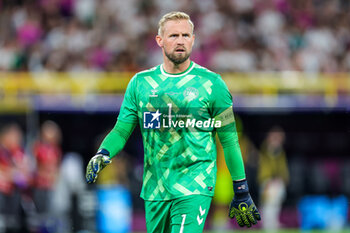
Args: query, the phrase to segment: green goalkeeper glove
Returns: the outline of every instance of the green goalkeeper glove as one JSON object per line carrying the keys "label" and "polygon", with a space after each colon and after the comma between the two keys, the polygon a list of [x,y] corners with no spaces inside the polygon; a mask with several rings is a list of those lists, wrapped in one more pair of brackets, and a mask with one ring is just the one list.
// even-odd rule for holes
{"label": "green goalkeeper glove", "polygon": [[237,222],[241,228],[242,227],[247,226],[248,228],[257,223],[257,221],[261,220],[260,214],[253,201],[249,193],[249,190],[248,185],[246,180],[241,180],[243,181],[235,181],[233,182],[234,192],[234,197],[230,205],[229,210],[229,217],[232,218],[236,218]]}
{"label": "green goalkeeper glove", "polygon": [[86,175],[86,182],[89,183],[94,183],[96,180],[99,172],[105,167],[112,162],[109,156],[109,152],[103,148],[96,153],[96,155],[91,158],[87,166]]}

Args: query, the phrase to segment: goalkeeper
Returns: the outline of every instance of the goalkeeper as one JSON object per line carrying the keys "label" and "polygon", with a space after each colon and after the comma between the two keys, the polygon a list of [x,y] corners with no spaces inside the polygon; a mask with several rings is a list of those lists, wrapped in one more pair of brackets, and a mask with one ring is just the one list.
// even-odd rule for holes
{"label": "goalkeeper", "polygon": [[245,226],[249,227],[260,220],[260,215],[250,196],[236,130],[232,106],[232,98],[226,85],[219,75],[193,62],[189,59],[195,39],[193,32],[194,26],[188,15],[182,12],[170,12],[162,17],[160,21],[156,41],[163,54],[163,63],[153,68],[136,74],[128,85],[116,124],[103,141],[97,153],[90,161],[87,167],[86,176],[87,183],[93,183],[102,169],[110,163],[112,158],[121,151],[136,125],[140,124],[144,147],[144,169],[141,196],[144,200],[147,232],[185,233],[190,232],[202,232],[214,192],[216,180],[216,145],[215,138],[216,132],[224,149],[225,160],[233,181],[234,196],[229,208],[228,214],[230,218],[235,218],[241,227]]}

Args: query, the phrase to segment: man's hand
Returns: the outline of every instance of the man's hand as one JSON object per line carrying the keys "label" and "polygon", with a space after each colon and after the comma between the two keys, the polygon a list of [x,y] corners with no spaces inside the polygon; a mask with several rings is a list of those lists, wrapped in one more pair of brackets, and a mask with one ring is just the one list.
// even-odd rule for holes
{"label": "man's hand", "polygon": [[261,220],[260,214],[253,201],[249,193],[248,185],[246,180],[241,180],[243,181],[235,181],[233,182],[234,190],[234,197],[230,205],[229,211],[229,215],[230,219],[235,217],[240,227],[244,227],[245,226],[250,227],[258,222],[257,221]]}
{"label": "man's hand", "polygon": [[94,183],[96,180],[99,172],[105,167],[112,162],[109,156],[109,152],[103,148],[96,153],[96,155],[91,158],[87,166],[86,173],[86,182],[89,183]]}

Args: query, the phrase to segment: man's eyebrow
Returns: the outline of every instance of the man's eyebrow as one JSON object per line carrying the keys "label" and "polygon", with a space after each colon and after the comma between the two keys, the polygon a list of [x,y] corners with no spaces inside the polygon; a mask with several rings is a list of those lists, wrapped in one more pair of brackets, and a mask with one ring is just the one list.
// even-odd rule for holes
{"label": "man's eyebrow", "polygon": [[181,35],[179,34],[184,35],[190,35],[191,33],[186,32],[184,33],[173,33],[169,34],[169,36],[176,35]]}
{"label": "man's eyebrow", "polygon": [[169,34],[169,36],[179,36],[181,34],[179,33],[173,33]]}

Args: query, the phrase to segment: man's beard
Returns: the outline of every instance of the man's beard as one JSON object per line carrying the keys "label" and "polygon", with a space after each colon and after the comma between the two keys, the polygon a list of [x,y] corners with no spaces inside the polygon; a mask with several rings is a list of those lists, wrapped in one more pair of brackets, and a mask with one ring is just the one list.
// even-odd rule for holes
{"label": "man's beard", "polygon": [[180,53],[178,57],[175,53],[172,53],[170,54],[165,51],[164,52],[165,54],[168,59],[176,65],[178,65],[186,61],[189,57],[191,53],[192,52],[188,53],[185,53],[183,57]]}

